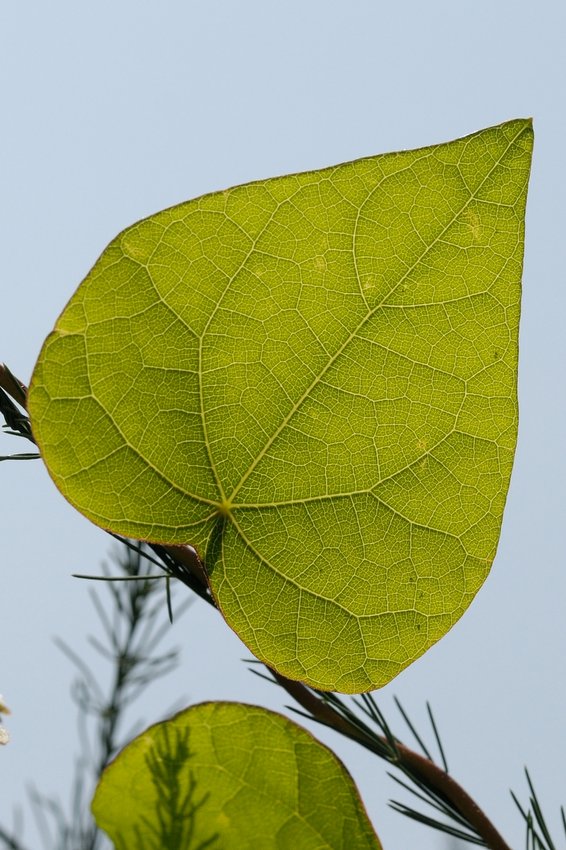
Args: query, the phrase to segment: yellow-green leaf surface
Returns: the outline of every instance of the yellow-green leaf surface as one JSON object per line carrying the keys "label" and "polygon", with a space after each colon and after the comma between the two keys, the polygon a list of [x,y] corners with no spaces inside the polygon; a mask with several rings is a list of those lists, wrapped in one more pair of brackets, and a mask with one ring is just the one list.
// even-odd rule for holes
{"label": "yellow-green leaf surface", "polygon": [[51,474],[63,494],[91,520],[120,534],[152,540],[193,544],[200,553],[225,618],[257,656],[285,674],[321,688],[355,692],[382,686],[441,637],[465,611],[488,572],[496,550],[515,446],[517,425],[516,368],[525,202],[532,147],[531,121],[515,120],[447,144],[364,159],[322,170],[272,179],[208,195],[157,214],[125,230],[108,247],[71,300],[43,347],[32,381],[30,403],[33,429]]}
{"label": "yellow-green leaf surface", "polygon": [[99,783],[92,806],[97,825],[108,833],[118,850],[195,850],[204,846],[226,850],[380,850],[380,844],[370,824],[351,777],[337,757],[302,728],[286,718],[262,708],[234,703],[207,703],[190,708],[168,721],[155,725],[136,738],[105,771]]}

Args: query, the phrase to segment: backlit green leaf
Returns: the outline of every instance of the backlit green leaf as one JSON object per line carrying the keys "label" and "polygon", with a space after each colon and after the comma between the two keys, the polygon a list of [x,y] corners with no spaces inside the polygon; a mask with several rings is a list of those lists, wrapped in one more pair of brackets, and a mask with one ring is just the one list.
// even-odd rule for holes
{"label": "backlit green leaf", "polygon": [[92,806],[97,824],[109,834],[117,850],[195,850],[207,847],[223,850],[285,850],[380,850],[380,844],[370,824],[351,777],[336,756],[301,727],[282,716],[258,707],[232,703],[205,703],[186,710],[169,721],[155,725],[136,738],[105,771],[101,779]]}
{"label": "backlit green leaf", "polygon": [[319,171],[268,180],[209,195],[159,213],[127,229],[111,243],[69,303],[43,347],[32,381],[30,403],[33,430],[52,476],[63,494],[93,522],[127,536],[196,545],[226,620],[257,655],[284,674],[321,688],[354,692],[382,686],[441,637],[464,612],[487,575],[496,550],[515,446],[517,425],[516,368],[525,202],[532,145],[531,121],[517,120],[438,146],[364,159]]}

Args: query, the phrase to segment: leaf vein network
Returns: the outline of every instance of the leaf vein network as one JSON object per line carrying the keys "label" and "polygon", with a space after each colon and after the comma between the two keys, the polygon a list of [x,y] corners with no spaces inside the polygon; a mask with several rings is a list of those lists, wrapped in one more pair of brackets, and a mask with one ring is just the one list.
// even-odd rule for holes
{"label": "leaf vein network", "polygon": [[216,506],[217,503],[202,496],[199,496],[186,490],[176,483],[171,480],[160,470],[145,457],[142,454],[128,439],[113,417],[100,401],[99,399],[92,395],[92,399],[101,409],[123,440],[123,445],[119,446],[112,452],[104,458],[97,458],[93,463],[88,466],[82,466],[77,472],[66,476],[62,476],[63,480],[69,480],[74,477],[78,476],[104,462],[109,457],[125,449],[130,451],[158,477],[174,490],[196,502]]}
{"label": "leaf vein network", "polygon": [[[236,495],[253,472],[263,457],[323,376],[332,366],[350,343],[354,340],[370,318],[381,308],[387,306],[387,301],[412,272],[417,268],[427,254],[475,199],[487,181],[499,166],[509,150],[515,143],[518,137],[525,131],[522,127],[508,143],[474,191],[469,190],[469,198],[453,215],[448,222],[431,242],[424,249],[421,254],[391,287],[378,304],[366,313],[357,326],[339,347],[326,364],[293,406],[275,431],[264,445],[234,488],[227,502],[232,504]],[[365,200],[364,205],[375,190],[374,188]]]}
{"label": "leaf vein network", "polygon": [[[309,588],[302,587],[297,581],[278,569],[275,565],[259,552],[239,526],[236,520],[231,515],[231,521],[240,538],[246,547],[256,559],[286,583],[295,586],[300,594],[305,594],[324,603],[335,607],[351,617],[352,613],[349,608],[336,600],[326,596]],[[378,619],[389,614],[396,616],[405,613],[418,611],[416,607],[406,607],[408,608],[390,610],[385,609],[376,614],[375,613],[354,615],[354,619],[357,624],[364,620]],[[424,528],[428,530],[428,526],[407,521],[414,528]],[[434,617],[434,614],[427,614],[420,611],[419,612],[424,618]],[[456,536],[444,531],[438,533],[454,538]],[[361,639],[365,647],[365,638],[360,634]],[[224,580],[230,585],[229,579],[225,575]]]}
{"label": "leaf vein network", "polygon": [[254,252],[255,246],[272,221],[280,205],[277,204],[261,229],[254,239],[247,237],[251,242],[250,248],[238,267],[229,277],[226,285],[214,307],[199,338],[198,361],[199,396],[200,408],[204,440],[209,461],[219,492],[221,502],[226,502],[224,489],[213,458],[206,420],[203,389],[203,344],[210,325],[214,318],[235,279],[245,267],[248,261]]}

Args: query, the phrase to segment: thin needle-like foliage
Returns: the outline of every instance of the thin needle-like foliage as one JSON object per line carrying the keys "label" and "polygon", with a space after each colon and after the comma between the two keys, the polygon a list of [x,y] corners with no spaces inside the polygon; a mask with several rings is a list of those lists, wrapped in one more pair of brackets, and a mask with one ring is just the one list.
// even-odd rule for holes
{"label": "thin needle-like foliage", "polygon": [[[107,565],[103,566],[107,597],[104,605],[97,592],[90,593],[100,622],[100,636],[91,636],[88,641],[97,655],[110,663],[110,684],[105,687],[81,654],[60,638],[55,641],[77,670],[77,676],[73,683],[72,694],[78,709],[79,736],[81,751],[76,763],[72,786],[74,790],[68,811],[56,800],[34,788],[30,789],[30,809],[45,848],[51,850],[101,850],[109,845],[107,840],[96,826],[89,812],[90,799],[97,781],[107,764],[133,736],[136,729],[124,729],[129,707],[155,680],[170,673],[178,665],[178,649],[160,651],[159,647],[169,630],[169,623],[162,617],[167,608],[163,583],[154,581],[149,573],[154,559],[145,544],[129,542],[112,557],[118,574],[112,576]],[[11,831],[0,826],[0,846],[8,850],[26,850],[19,827]],[[180,616],[190,604],[190,598],[177,607],[176,616]]]}

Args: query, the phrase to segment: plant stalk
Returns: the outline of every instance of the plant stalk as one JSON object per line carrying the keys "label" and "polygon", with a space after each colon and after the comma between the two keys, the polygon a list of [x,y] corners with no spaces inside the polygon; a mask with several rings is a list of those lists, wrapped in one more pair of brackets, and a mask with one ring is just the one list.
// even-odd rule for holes
{"label": "plant stalk", "polygon": [[[445,771],[433,762],[397,741],[396,748],[398,756],[398,763],[409,767],[413,773],[418,773],[425,779],[427,784],[445,796],[470,824],[491,850],[512,850],[483,811],[468,793]],[[320,721],[379,755],[373,741],[300,682],[292,681],[268,668],[277,681],[293,699]],[[389,743],[386,738],[379,736],[383,746],[387,747]]]}

